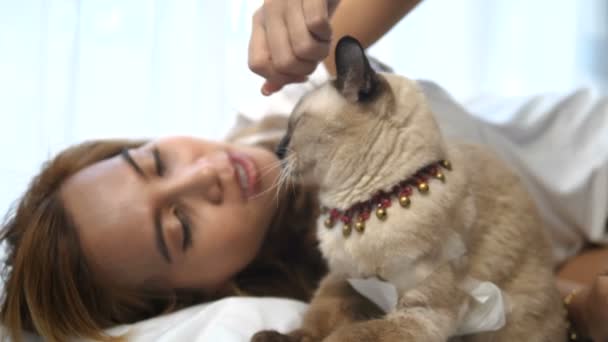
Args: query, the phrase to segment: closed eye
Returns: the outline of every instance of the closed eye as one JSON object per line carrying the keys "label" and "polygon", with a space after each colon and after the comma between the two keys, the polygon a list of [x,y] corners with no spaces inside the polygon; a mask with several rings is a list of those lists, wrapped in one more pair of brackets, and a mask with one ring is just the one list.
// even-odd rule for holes
{"label": "closed eye", "polygon": [[[192,245],[192,237],[191,224],[189,219],[181,210],[175,209],[175,215],[179,222],[182,227],[183,236],[182,247],[183,252]],[[166,170],[166,166],[159,150],[158,147],[154,147],[152,151],[155,167],[155,171],[159,177],[164,177]]]}
{"label": "closed eye", "polygon": [[182,249],[184,251],[188,248],[192,246],[192,238],[191,223],[187,216],[182,212],[179,210],[175,210],[175,214],[180,223],[182,227],[183,234]]}
{"label": "closed eye", "polygon": [[161,156],[159,149],[156,147],[152,150],[154,161],[156,174],[160,177],[163,177],[166,169],[162,159]]}

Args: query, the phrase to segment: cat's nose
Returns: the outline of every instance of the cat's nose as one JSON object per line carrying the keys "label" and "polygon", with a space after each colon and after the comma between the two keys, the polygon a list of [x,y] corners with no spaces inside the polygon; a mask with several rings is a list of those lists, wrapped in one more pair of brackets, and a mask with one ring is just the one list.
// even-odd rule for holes
{"label": "cat's nose", "polygon": [[281,140],[278,145],[275,151],[276,156],[281,160],[284,159],[285,156],[287,152],[287,147],[289,143],[290,139],[290,135],[286,134]]}

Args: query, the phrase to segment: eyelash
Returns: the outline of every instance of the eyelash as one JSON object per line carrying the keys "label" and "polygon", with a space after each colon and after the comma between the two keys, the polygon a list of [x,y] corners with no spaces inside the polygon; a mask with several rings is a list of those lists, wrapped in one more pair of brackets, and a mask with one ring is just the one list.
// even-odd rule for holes
{"label": "eyelash", "polygon": [[152,153],[154,158],[155,166],[158,176],[160,177],[164,176],[165,172],[165,165],[163,162],[159,152],[158,148],[154,148]]}
{"label": "eyelash", "polygon": [[[184,234],[182,245],[182,249],[184,250],[192,244],[191,228],[191,224],[188,218],[179,207],[175,207],[173,211],[175,216],[178,220],[182,226]],[[162,159],[158,148],[154,148],[152,153],[153,153],[156,171],[159,177],[163,177],[166,169]]]}
{"label": "eyelash", "polygon": [[191,227],[190,221],[189,220],[186,215],[184,215],[180,209],[181,208],[176,208],[174,211],[175,215],[182,226],[184,234],[182,245],[182,250],[184,250],[192,244]]}

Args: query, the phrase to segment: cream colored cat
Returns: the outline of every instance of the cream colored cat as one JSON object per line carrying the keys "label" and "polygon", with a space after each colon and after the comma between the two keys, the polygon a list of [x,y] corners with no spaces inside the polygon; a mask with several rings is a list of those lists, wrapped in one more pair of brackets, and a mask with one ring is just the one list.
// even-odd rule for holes
{"label": "cream colored cat", "polygon": [[[338,77],[306,95],[296,107],[290,118],[288,132],[280,147],[286,171],[298,180],[320,185],[320,202],[330,210],[319,218],[318,235],[321,250],[331,270],[319,287],[301,328],[287,335],[270,332],[260,332],[254,336],[253,341],[446,341],[456,334],[471,305],[471,298],[466,290],[471,281],[486,281],[498,285],[507,301],[506,324],[497,331],[461,336],[464,341],[522,342],[527,341],[563,341],[566,337],[565,313],[553,277],[550,249],[533,203],[520,182],[509,167],[483,148],[444,140],[423,95],[414,82],[400,76],[373,72],[358,41],[346,36],[340,41],[336,50]],[[347,283],[348,278],[378,277],[397,287],[398,299],[396,308],[385,314],[368,303]]]}

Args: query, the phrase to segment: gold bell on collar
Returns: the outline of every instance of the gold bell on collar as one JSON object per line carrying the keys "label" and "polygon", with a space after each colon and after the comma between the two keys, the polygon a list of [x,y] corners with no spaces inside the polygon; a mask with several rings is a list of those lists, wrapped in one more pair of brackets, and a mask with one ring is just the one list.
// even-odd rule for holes
{"label": "gold bell on collar", "polygon": [[377,208],[376,210],[376,214],[377,218],[381,220],[385,220],[387,217],[387,212],[385,208]]}
{"label": "gold bell on collar", "polygon": [[347,223],[343,225],[342,229],[342,233],[344,237],[348,237],[351,233],[352,229],[352,225],[351,223]]}
{"label": "gold bell on collar", "polygon": [[[381,221],[387,220],[387,208],[391,206],[392,199],[397,199],[402,208],[409,208],[411,204],[412,188],[417,188],[421,194],[425,194],[429,192],[430,187],[428,182],[429,178],[435,178],[445,183],[446,178],[440,167],[450,171],[452,170],[452,164],[447,160],[440,160],[426,166],[418,171],[413,175],[395,185],[390,191],[385,191],[381,190],[369,200],[357,203],[345,210],[334,208],[321,207],[321,215],[330,214],[324,221],[325,226],[329,229],[333,228],[338,221],[343,222],[342,233],[345,238],[351,235],[353,229],[360,233],[364,233],[366,226],[365,221],[369,219],[374,206],[376,206],[375,213],[377,218]],[[356,221],[352,220],[356,217]]]}
{"label": "gold bell on collar", "polygon": [[428,183],[424,182],[419,182],[417,186],[418,190],[422,193],[427,193],[429,191],[429,187]]}
{"label": "gold bell on collar", "polygon": [[365,222],[361,220],[358,220],[355,224],[355,228],[359,233],[363,233],[365,229]]}
{"label": "gold bell on collar", "polygon": [[400,205],[404,208],[406,208],[410,206],[411,201],[409,197],[405,195],[403,195],[399,197],[399,201]]}

